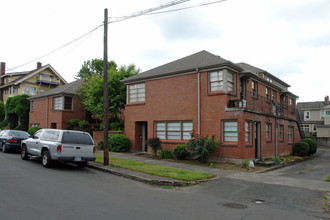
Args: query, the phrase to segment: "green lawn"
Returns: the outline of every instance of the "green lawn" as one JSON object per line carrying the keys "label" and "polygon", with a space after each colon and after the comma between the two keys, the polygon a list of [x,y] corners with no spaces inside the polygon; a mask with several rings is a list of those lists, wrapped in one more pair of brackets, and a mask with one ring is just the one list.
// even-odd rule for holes
{"label": "green lawn", "polygon": [[330,182],[330,176],[328,176],[325,180],[325,181]]}
{"label": "green lawn", "polygon": [[[165,177],[173,179],[181,180],[186,181],[191,181],[207,179],[214,177],[216,175],[212,174],[183,169],[158,165],[130,160],[120,158],[110,157],[109,161],[110,165],[124,168],[153,175]],[[103,155],[99,155],[95,154],[96,159],[95,162],[99,163],[103,163]]]}

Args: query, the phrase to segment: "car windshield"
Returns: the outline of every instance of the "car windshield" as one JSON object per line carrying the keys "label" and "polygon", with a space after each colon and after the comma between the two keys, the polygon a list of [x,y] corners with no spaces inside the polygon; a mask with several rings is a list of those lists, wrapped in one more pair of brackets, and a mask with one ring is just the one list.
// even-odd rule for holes
{"label": "car windshield", "polygon": [[71,144],[81,144],[92,145],[93,143],[91,138],[90,135],[89,135],[85,133],[71,132],[64,132],[63,135],[62,139],[62,143]]}
{"label": "car windshield", "polygon": [[27,132],[21,131],[10,131],[8,132],[8,136],[10,136],[20,138],[28,138],[30,136]]}

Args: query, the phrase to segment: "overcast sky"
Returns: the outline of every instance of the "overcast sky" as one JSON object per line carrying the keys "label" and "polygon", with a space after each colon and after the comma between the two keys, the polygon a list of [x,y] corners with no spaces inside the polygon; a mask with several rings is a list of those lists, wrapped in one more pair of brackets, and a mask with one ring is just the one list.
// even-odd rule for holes
{"label": "overcast sky", "polygon": [[[289,90],[300,97],[298,102],[309,101],[322,101],[326,95],[330,95],[330,75],[328,67],[330,63],[330,0],[228,0],[216,4],[168,13],[141,16],[121,22],[109,24],[109,60],[113,60],[119,65],[134,64],[144,71],[200,51],[205,50],[235,63],[244,62],[267,71],[291,85]],[[131,14],[171,2],[171,0],[94,0],[65,1],[61,0],[52,1],[36,0],[11,0],[0,3],[0,61],[6,62],[7,72],[30,70],[36,68],[36,64],[39,60],[43,65],[50,64],[69,82],[73,81],[84,61],[96,58],[103,58],[103,26],[91,34],[55,52],[50,52],[89,32],[103,23],[105,7],[109,10],[110,21],[114,21],[116,17]],[[217,0],[192,0],[163,10],[169,10],[213,2]],[[33,62],[17,69],[9,70],[29,62]],[[49,53],[49,55],[39,59],[38,58]]]}

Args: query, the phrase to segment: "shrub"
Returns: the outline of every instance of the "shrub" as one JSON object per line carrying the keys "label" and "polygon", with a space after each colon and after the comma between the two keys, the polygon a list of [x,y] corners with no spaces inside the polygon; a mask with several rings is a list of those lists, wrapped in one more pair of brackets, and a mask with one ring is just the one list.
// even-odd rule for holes
{"label": "shrub", "polygon": [[313,155],[314,154],[316,153],[317,149],[317,145],[316,141],[310,138],[305,138],[300,141],[305,142],[309,144],[309,154]]}
{"label": "shrub", "polygon": [[277,157],[275,158],[273,158],[272,161],[278,165],[281,163],[281,159]]}
{"label": "shrub", "polygon": [[80,121],[79,121],[78,125],[81,129],[85,130],[89,128],[90,125],[88,121],[84,120]]}
{"label": "shrub", "polygon": [[109,151],[116,152],[127,152],[129,149],[129,140],[125,135],[119,134],[111,134],[113,135],[109,135]]}
{"label": "shrub", "polygon": [[159,158],[164,159],[172,159],[173,157],[173,152],[165,149],[166,150],[162,150],[159,156]]}
{"label": "shrub", "polygon": [[121,120],[117,122],[113,122],[109,124],[110,129],[116,131],[123,131],[124,129],[124,120]]}
{"label": "shrub", "polygon": [[73,130],[79,127],[79,122],[82,120],[78,119],[72,119],[68,121],[67,124],[67,129],[69,130]]}
{"label": "shrub", "polygon": [[31,135],[32,135],[36,132],[42,128],[39,127],[31,127],[30,130],[29,128],[27,132]]}
{"label": "shrub", "polygon": [[198,134],[198,132],[197,131],[195,135],[192,131],[191,134],[191,138],[186,144],[186,145],[188,149],[192,154],[196,156],[196,159],[202,162],[207,162],[210,157],[214,154],[218,145],[218,143],[215,139],[215,134],[213,133],[211,137],[206,136],[204,137]]}
{"label": "shrub", "polygon": [[104,140],[100,140],[97,144],[97,147],[102,150],[104,149]]}
{"label": "shrub", "polygon": [[190,153],[187,148],[187,146],[183,144],[178,144],[180,145],[176,145],[174,149],[173,154],[174,158],[178,159],[179,160],[183,160],[190,155]]}
{"label": "shrub", "polygon": [[307,156],[309,153],[309,144],[305,142],[299,142],[295,143],[295,144],[293,148],[293,155],[300,156]]}
{"label": "shrub", "polygon": [[243,161],[242,164],[243,168],[244,168],[248,169],[249,167],[249,161]]}
{"label": "shrub", "polygon": [[157,155],[157,151],[158,149],[162,149],[160,139],[157,137],[152,138],[148,139],[147,144],[147,145],[151,147],[153,151],[153,156],[156,157]]}

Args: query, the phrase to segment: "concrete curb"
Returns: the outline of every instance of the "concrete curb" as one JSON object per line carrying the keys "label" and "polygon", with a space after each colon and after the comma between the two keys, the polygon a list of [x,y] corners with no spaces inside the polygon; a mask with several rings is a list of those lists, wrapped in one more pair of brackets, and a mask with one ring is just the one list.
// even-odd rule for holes
{"label": "concrete curb", "polygon": [[209,182],[216,179],[218,177],[216,177],[209,179],[204,180],[188,181],[184,181],[166,178],[152,175],[134,171],[118,167],[112,166],[104,166],[104,165],[93,162],[89,162],[87,166],[87,167],[98,170],[104,172],[109,173],[126,178],[141,182],[146,183],[153,185],[166,186],[181,186],[196,185],[202,183]]}

